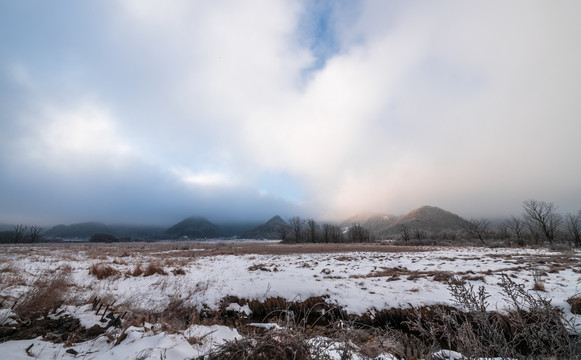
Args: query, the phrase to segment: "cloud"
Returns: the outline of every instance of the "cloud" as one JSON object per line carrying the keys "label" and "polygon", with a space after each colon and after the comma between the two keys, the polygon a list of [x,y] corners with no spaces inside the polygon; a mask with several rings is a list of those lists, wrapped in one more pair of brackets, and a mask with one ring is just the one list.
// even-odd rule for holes
{"label": "cloud", "polygon": [[121,167],[135,155],[135,150],[119,136],[115,120],[105,110],[94,104],[80,104],[77,108],[55,109],[48,108],[34,115],[45,120],[41,123],[33,122],[26,135],[21,140],[17,152],[46,167],[53,171],[72,171],[89,167]]}
{"label": "cloud", "polygon": [[[247,1],[175,1],[168,3],[129,0],[115,3],[73,4],[57,3],[49,10],[42,29],[3,18],[5,50],[0,58],[0,92],[7,100],[0,110],[4,140],[0,143],[4,206],[0,215],[36,213],[39,218],[48,212],[61,216],[108,217],[131,220],[182,217],[193,213],[236,216],[241,213],[258,217],[280,212],[338,219],[365,210],[402,213],[425,203],[440,206],[467,216],[493,216],[519,212],[522,200],[537,198],[558,203],[564,211],[576,211],[581,199],[581,171],[574,164],[581,147],[577,137],[581,130],[581,62],[579,4],[568,1],[548,3],[542,1],[465,3],[456,1],[391,3],[372,1],[345,2]],[[12,18],[26,19],[27,7],[16,4],[4,9]],[[41,201],[63,204],[57,212],[33,205]],[[56,16],[65,6],[73,17]]]}

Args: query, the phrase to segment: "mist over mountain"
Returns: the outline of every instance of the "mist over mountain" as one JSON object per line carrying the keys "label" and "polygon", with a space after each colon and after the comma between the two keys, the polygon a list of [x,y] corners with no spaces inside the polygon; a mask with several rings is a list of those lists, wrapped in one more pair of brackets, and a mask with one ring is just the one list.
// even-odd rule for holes
{"label": "mist over mountain", "polygon": [[284,226],[289,225],[278,215],[276,215],[263,224],[243,233],[240,237],[246,239],[280,239],[280,235],[279,230],[280,226]]}
{"label": "mist over mountain", "polygon": [[[278,228],[288,223],[281,216],[276,215],[264,223],[250,222],[213,222],[202,216],[192,216],[184,219],[168,227],[145,225],[106,224],[99,222],[85,222],[68,225],[58,225],[48,229],[42,235],[48,238],[75,238],[84,239],[89,238],[96,233],[105,233],[114,235],[119,238],[142,239],[174,239],[186,236],[191,239],[239,238],[254,239],[280,239]],[[400,216],[394,214],[366,212],[355,215],[339,223],[343,227],[348,227],[356,222],[368,230],[378,238],[393,238],[398,236],[402,225],[406,226],[410,229],[417,229],[431,233],[438,233],[442,231],[451,231],[462,230],[468,222],[458,215],[435,206],[423,206]],[[3,224],[5,231],[13,230],[13,225]]]}
{"label": "mist over mountain", "polygon": [[42,235],[46,237],[63,238],[87,238],[91,237],[94,233],[107,233],[114,234],[114,230],[110,227],[102,223],[98,222],[85,222],[68,225],[62,225],[64,224],[57,225],[47,230]]}
{"label": "mist over mountain", "polygon": [[77,238],[82,239],[91,237],[94,233],[104,233],[114,235],[123,238],[146,239],[163,233],[167,228],[158,226],[142,225],[116,224],[107,225],[99,222],[85,222],[67,225],[57,225],[44,231],[42,235],[49,238],[61,238],[66,239]]}
{"label": "mist over mountain", "polygon": [[186,236],[190,238],[200,239],[205,238],[218,238],[224,235],[223,234],[218,226],[203,217],[198,216],[194,216],[185,219],[172,226],[165,231],[165,234],[178,237]]}
{"label": "mist over mountain", "polygon": [[365,213],[359,214],[351,217],[342,223],[343,226],[347,226],[353,223],[358,223],[379,237],[393,237],[398,235],[402,224],[412,229],[414,228],[433,233],[449,230],[460,230],[464,228],[467,223],[467,221],[458,215],[437,207],[431,206],[423,206],[400,216],[396,216],[389,214]]}

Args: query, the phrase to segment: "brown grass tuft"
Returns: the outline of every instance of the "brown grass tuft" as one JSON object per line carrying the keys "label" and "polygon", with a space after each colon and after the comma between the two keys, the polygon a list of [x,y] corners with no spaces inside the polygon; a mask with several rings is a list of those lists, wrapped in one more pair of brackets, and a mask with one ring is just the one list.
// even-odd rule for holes
{"label": "brown grass tuft", "polygon": [[52,311],[63,305],[67,289],[70,284],[68,277],[63,274],[58,274],[53,276],[47,277],[43,276],[33,284],[31,289],[16,303],[13,310],[19,317],[26,319],[34,319],[39,317],[48,315],[50,311]]}
{"label": "brown grass tuft", "polygon": [[270,333],[254,334],[236,341],[227,342],[208,355],[208,360],[220,360],[224,359],[233,360],[251,359],[262,360],[285,360],[289,359],[302,360],[317,358],[323,358],[318,356],[313,356],[313,346],[310,346],[303,333],[289,330],[279,331],[274,334]]}
{"label": "brown grass tuft", "polygon": [[569,304],[571,307],[571,313],[579,315],[581,315],[581,295],[576,295],[571,297],[566,300]]}
{"label": "brown grass tuft", "polygon": [[179,268],[175,269],[171,272],[175,275],[185,275],[186,273],[186,271],[182,268]]}
{"label": "brown grass tuft", "polygon": [[128,273],[130,275],[136,277],[142,275],[144,272],[143,267],[142,269],[141,264],[138,264],[132,271]]}
{"label": "brown grass tuft", "polygon": [[100,280],[113,276],[117,276],[121,273],[116,269],[114,268],[109,265],[102,263],[96,263],[91,266],[89,270],[89,274],[98,277],[96,278]]}
{"label": "brown grass tuft", "polygon": [[163,275],[167,275],[167,273],[163,268],[158,262],[150,262],[144,272],[144,277],[150,276],[156,274]]}

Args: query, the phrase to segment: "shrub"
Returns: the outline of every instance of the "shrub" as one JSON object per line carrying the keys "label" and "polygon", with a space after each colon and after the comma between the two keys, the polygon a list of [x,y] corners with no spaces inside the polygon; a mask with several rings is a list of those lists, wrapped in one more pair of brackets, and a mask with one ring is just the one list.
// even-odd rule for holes
{"label": "shrub", "polygon": [[475,292],[472,285],[456,281],[448,285],[457,306],[465,311],[452,308],[442,308],[431,317],[423,317],[419,311],[412,320],[407,321],[408,325],[429,348],[426,355],[444,348],[458,351],[469,358],[492,357],[513,358],[555,356],[560,359],[572,359],[578,350],[575,338],[570,337],[566,326],[567,322],[560,309],[554,306],[547,300],[537,295],[533,295],[525,290],[524,286],[514,283],[508,276],[503,275],[501,285],[502,293],[510,305],[505,314],[487,311],[489,295],[483,285]]}

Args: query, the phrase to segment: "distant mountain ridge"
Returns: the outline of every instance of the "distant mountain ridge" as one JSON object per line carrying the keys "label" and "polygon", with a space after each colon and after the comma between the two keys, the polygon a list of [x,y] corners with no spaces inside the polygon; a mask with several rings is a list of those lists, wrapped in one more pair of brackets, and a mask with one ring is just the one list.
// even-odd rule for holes
{"label": "distant mountain ridge", "polygon": [[219,227],[203,217],[195,216],[185,219],[172,226],[165,231],[166,234],[174,236],[186,236],[189,238],[197,239],[212,238],[218,238],[222,236],[222,232],[220,231]]}
{"label": "distant mountain ridge", "polygon": [[46,230],[43,234],[43,236],[51,238],[77,238],[81,239],[85,238],[89,238],[96,233],[105,233],[114,235],[119,237],[142,238],[147,238],[164,232],[166,228],[157,226],[123,225],[108,225],[98,222],[85,222],[68,225],[58,225]]}
{"label": "distant mountain ridge", "polygon": [[[158,226],[108,225],[98,222],[87,222],[68,225],[58,225],[45,231],[42,235],[48,238],[70,238],[87,239],[96,233],[108,233],[121,238],[142,239],[176,239],[182,237],[193,239],[239,238],[254,239],[280,239],[279,226],[288,225],[280,216],[276,215],[269,219],[266,223],[259,225],[255,223],[236,223],[214,224],[204,217],[198,216],[189,217],[167,228]],[[368,230],[378,238],[394,238],[398,236],[402,225],[406,225],[410,230],[416,229],[435,234],[444,231],[452,231],[464,229],[468,221],[453,213],[433,206],[422,206],[403,215],[398,216],[390,214],[374,213],[361,213],[351,217],[341,223],[341,227],[348,227],[356,222]]]}
{"label": "distant mountain ridge", "polygon": [[440,208],[433,206],[423,206],[413,210],[404,215],[396,216],[389,214],[365,213],[354,216],[346,220],[342,225],[347,226],[356,222],[363,226],[374,234],[379,237],[393,237],[399,234],[401,226],[404,225],[411,229],[417,228],[423,231],[434,233],[449,230],[462,230],[468,222],[466,220],[455,214]]}
{"label": "distant mountain ridge", "polygon": [[46,237],[65,238],[87,238],[91,237],[94,233],[109,233],[113,234],[114,232],[110,227],[102,223],[96,222],[85,222],[68,225],[57,225],[47,230],[42,235]]}
{"label": "distant mountain ridge", "polygon": [[280,226],[286,226],[288,225],[280,216],[276,215],[263,224],[243,233],[240,237],[244,239],[264,239],[279,240],[281,239],[279,230]]}

